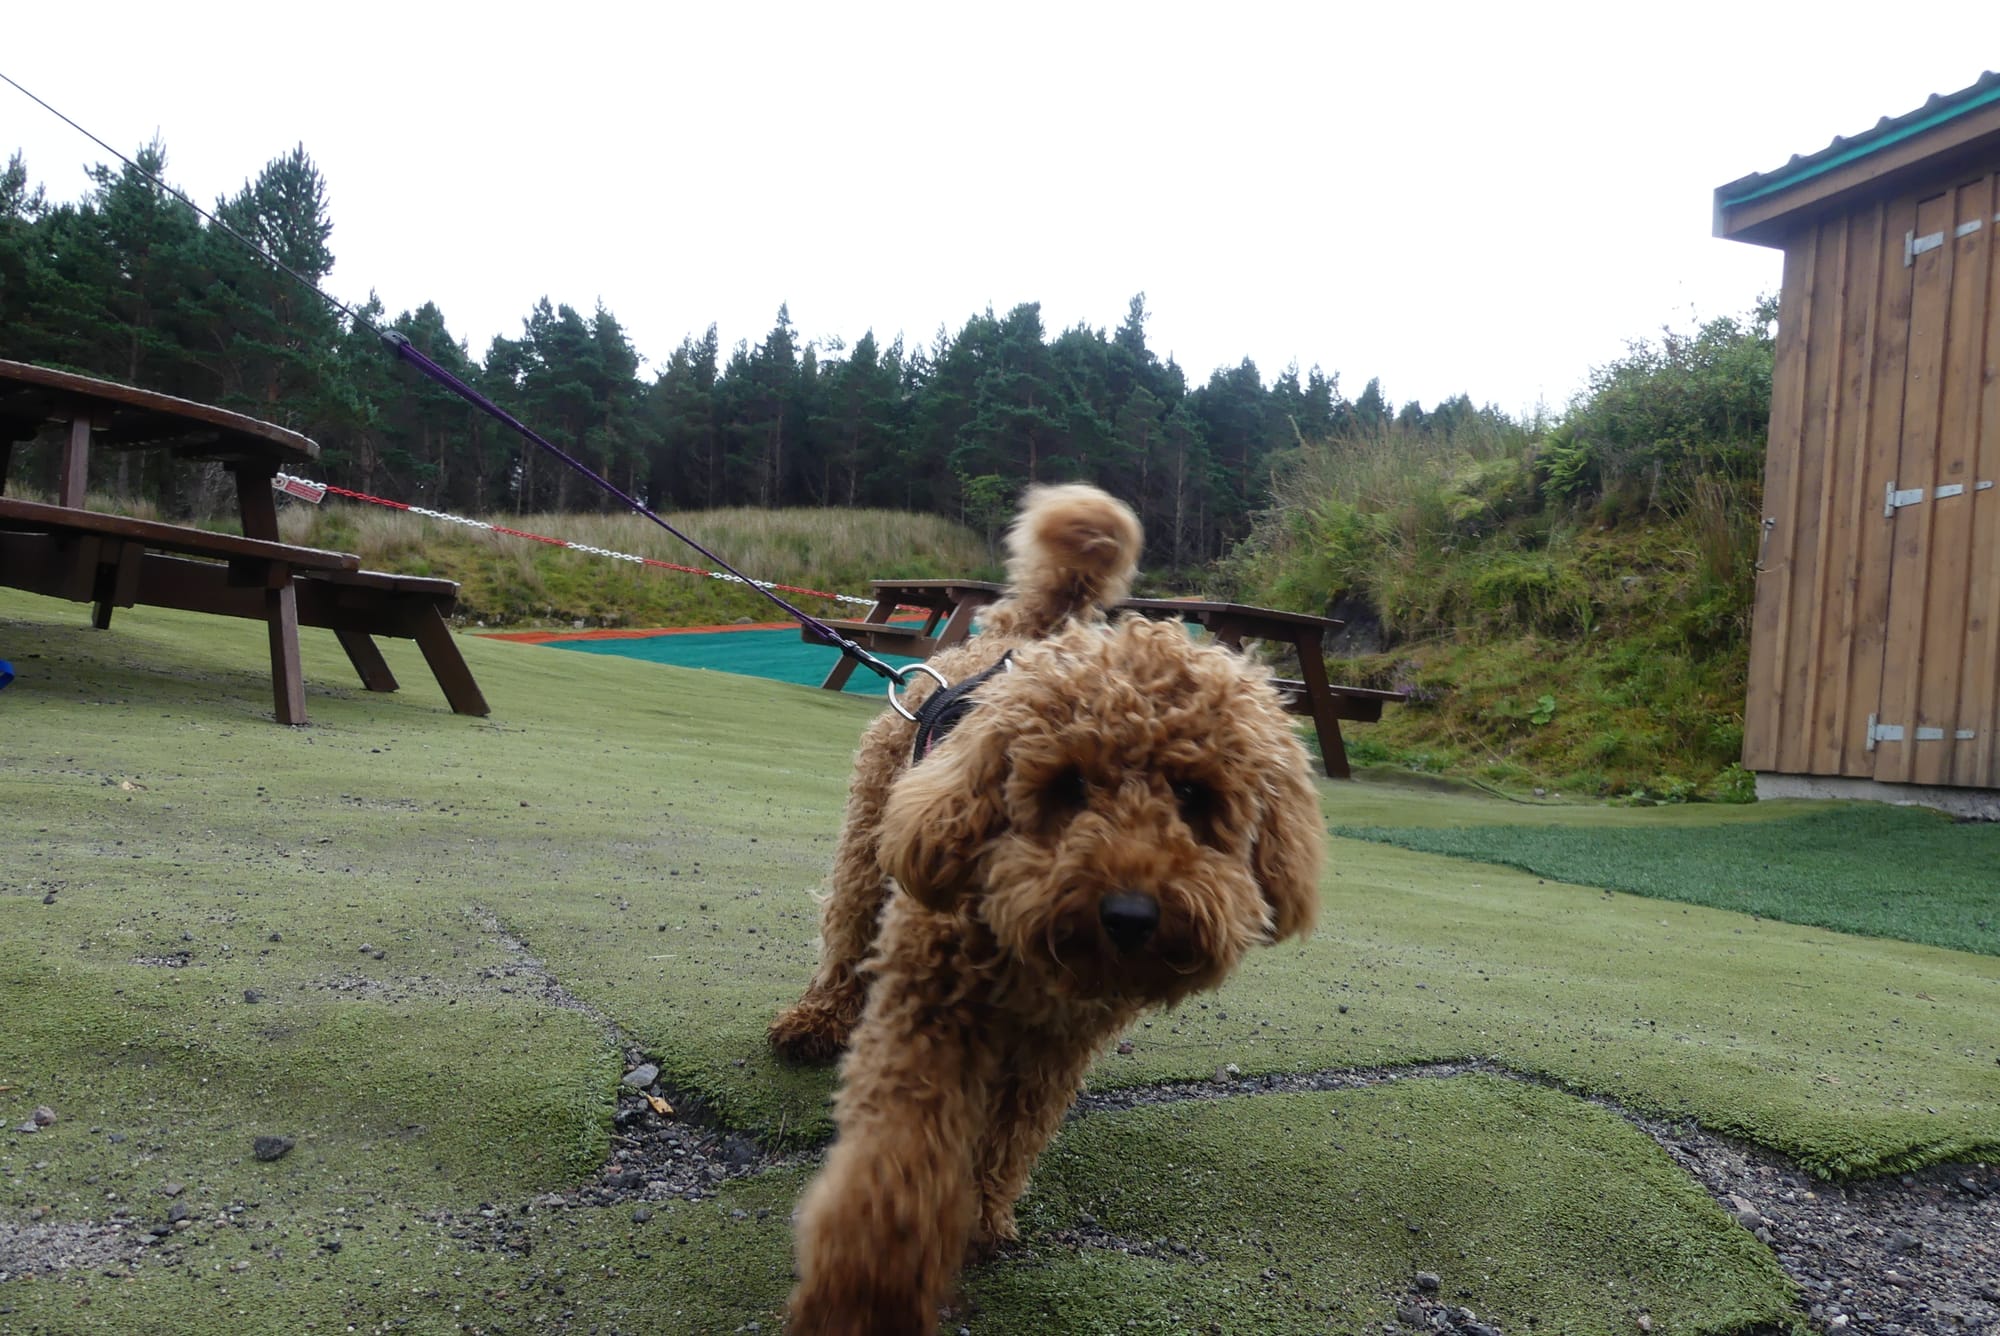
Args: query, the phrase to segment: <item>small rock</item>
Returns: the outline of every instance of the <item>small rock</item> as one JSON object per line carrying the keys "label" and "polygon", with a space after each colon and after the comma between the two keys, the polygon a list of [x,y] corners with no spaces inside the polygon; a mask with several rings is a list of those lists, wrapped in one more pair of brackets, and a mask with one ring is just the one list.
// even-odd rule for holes
{"label": "small rock", "polygon": [[1439,1290],[1441,1283],[1440,1277],[1434,1273],[1426,1271],[1421,1271],[1415,1274],[1415,1284],[1420,1291],[1427,1293],[1434,1293]]}
{"label": "small rock", "polygon": [[1120,1055],[1130,1055],[1134,1050],[1133,1042],[1130,1039],[1120,1040],[1116,1047],[1116,1052]]}
{"label": "small rock", "polygon": [[264,996],[259,990],[253,989],[246,989],[243,994],[243,1001],[247,1004],[257,1004],[262,1002]]}
{"label": "small rock", "polygon": [[188,1217],[189,1211],[186,1203],[177,1201],[170,1207],[168,1218],[170,1223],[177,1223],[185,1221]]}
{"label": "small rock", "polygon": [[57,1120],[57,1115],[53,1109],[46,1105],[38,1106],[33,1110],[32,1119],[39,1126],[52,1126]]}
{"label": "small rock", "polygon": [[1642,1314],[1635,1320],[1641,1332],[1651,1332],[1653,1327],[1653,1322],[1649,1315]]}
{"label": "small rock", "polygon": [[631,1218],[634,1223],[641,1224],[646,1223],[652,1219],[653,1213],[649,1208],[642,1206],[634,1210]]}
{"label": "small rock", "polygon": [[19,1133],[34,1133],[39,1132],[40,1128],[34,1121],[30,1120],[17,1125],[13,1130]]}
{"label": "small rock", "polygon": [[659,1072],[657,1065],[650,1063],[644,1063],[627,1073],[623,1078],[623,1084],[638,1089],[642,1089],[650,1085],[657,1079]]}
{"label": "small rock", "polygon": [[56,903],[56,893],[52,891],[46,894],[43,898],[42,903],[46,905],[52,905]]}
{"label": "small rock", "polygon": [[185,1191],[185,1185],[173,1180],[164,1185],[161,1190],[163,1195],[171,1199],[178,1197]]}
{"label": "small rock", "polygon": [[253,1155],[256,1160],[268,1162],[278,1160],[294,1148],[295,1143],[291,1138],[280,1136],[262,1135],[255,1138],[253,1145]]}
{"label": "small rock", "polygon": [[358,948],[359,953],[364,954],[373,954],[375,949],[372,944],[364,942]]}

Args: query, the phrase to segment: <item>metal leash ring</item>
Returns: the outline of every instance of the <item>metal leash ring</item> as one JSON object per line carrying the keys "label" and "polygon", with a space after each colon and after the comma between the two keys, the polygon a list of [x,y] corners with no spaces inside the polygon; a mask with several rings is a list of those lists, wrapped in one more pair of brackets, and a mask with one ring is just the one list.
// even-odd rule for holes
{"label": "metal leash ring", "polygon": [[888,703],[895,711],[907,720],[915,722],[919,717],[904,706],[897,697],[897,688],[906,684],[910,672],[921,672],[931,677],[941,689],[949,688],[950,683],[944,676],[926,664],[916,663],[904,669],[900,674],[889,678],[887,688]]}

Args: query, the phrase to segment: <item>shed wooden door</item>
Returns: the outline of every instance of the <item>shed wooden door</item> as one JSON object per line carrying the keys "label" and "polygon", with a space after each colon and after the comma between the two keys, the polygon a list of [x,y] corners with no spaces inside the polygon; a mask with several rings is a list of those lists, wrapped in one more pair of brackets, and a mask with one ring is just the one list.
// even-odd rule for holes
{"label": "shed wooden door", "polygon": [[1912,226],[1903,235],[1912,283],[1901,432],[1893,477],[1882,480],[1883,520],[1891,530],[1887,625],[1873,748],[1873,777],[1881,782],[1983,786],[2000,783],[1994,768],[1996,595],[1994,564],[2000,556],[2000,533],[1995,532],[1994,436],[2000,429],[2000,380],[1992,371],[2000,344],[1990,336],[2000,307],[1994,300],[1995,176],[1988,175],[1917,202]]}
{"label": "shed wooden door", "polygon": [[2000,487],[2000,349],[1999,178],[1990,170],[1953,184],[1820,220],[1788,246],[1766,474],[1767,537],[1754,616],[1744,764],[1755,770],[1921,784],[2000,788]]}

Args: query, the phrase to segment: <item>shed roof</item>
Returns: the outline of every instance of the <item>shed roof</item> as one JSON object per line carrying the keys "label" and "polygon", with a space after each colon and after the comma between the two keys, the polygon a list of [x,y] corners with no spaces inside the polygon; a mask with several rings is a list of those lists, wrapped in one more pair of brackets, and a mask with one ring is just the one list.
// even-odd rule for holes
{"label": "shed roof", "polygon": [[1784,166],[1769,172],[1754,173],[1720,187],[1715,191],[1714,235],[1766,245],[1780,245],[1791,221],[1799,214],[1831,207],[1864,193],[1884,189],[1956,159],[2000,145],[2000,73],[1986,71],[1969,87],[1947,94],[1933,94],[1921,107],[1898,116],[1885,116],[1870,129],[1854,136],[1836,136],[1825,149],[1791,158]]}

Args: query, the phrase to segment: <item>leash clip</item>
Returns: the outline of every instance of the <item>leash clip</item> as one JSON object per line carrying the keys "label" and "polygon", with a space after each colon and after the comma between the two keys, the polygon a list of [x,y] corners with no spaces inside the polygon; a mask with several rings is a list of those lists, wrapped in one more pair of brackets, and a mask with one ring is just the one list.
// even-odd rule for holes
{"label": "leash clip", "polygon": [[916,722],[919,717],[903,705],[897,697],[897,688],[906,684],[910,672],[921,672],[931,677],[941,689],[949,689],[950,683],[944,676],[926,664],[916,662],[888,679],[887,692],[888,703],[896,712],[909,721]]}

